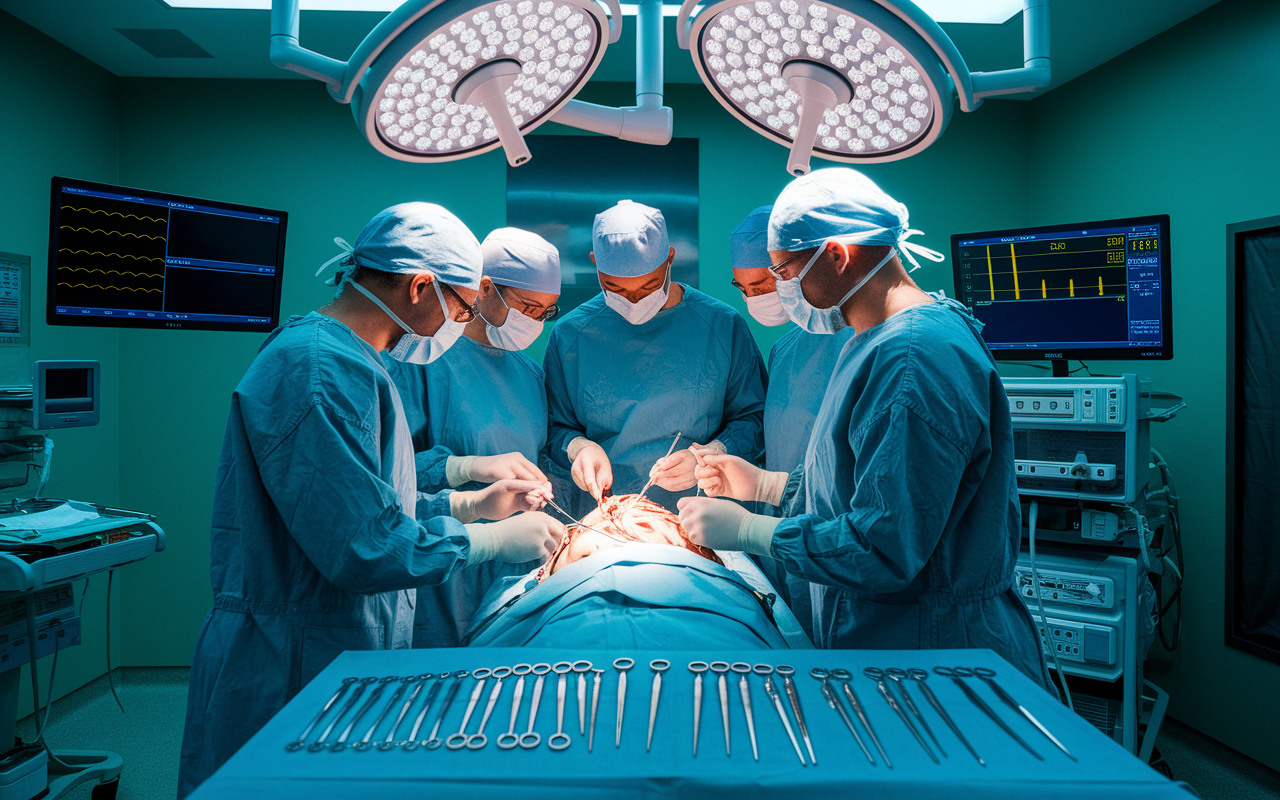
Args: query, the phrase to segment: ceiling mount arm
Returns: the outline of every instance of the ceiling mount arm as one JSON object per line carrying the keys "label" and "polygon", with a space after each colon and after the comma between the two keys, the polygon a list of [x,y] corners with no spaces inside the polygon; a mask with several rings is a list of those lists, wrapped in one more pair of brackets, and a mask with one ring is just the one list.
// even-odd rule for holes
{"label": "ceiling mount arm", "polygon": [[1024,0],[1023,20],[1024,36],[1024,67],[1019,69],[972,73],[972,100],[979,101],[986,97],[1034,91],[1047,87],[1051,80],[1049,34],[1049,0]]}
{"label": "ceiling mount arm", "polygon": [[273,65],[322,81],[334,89],[341,86],[347,64],[301,47],[298,40],[300,11],[299,0],[272,0],[271,17],[271,35],[269,59]]}

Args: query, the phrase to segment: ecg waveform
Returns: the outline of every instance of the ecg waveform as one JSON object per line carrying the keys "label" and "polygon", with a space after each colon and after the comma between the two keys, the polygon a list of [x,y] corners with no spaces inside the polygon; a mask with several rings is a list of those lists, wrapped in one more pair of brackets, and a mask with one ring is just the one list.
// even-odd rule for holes
{"label": "ecg waveform", "polygon": [[56,266],[57,304],[81,307],[159,311],[163,305],[168,229],[167,209],[123,200],[84,195],[60,207],[58,262]]}
{"label": "ecg waveform", "polygon": [[98,209],[81,208],[63,205],[60,209],[115,216],[119,216],[123,218],[131,218],[159,223],[163,223],[167,220],[146,216],[142,216]]}
{"label": "ecg waveform", "polygon": [[91,273],[96,272],[106,274],[114,274],[124,276],[144,277],[149,278],[163,279],[164,275],[118,270],[107,270],[95,268],[73,267],[60,267],[57,269],[72,272],[86,272]]}
{"label": "ecg waveform", "polygon": [[164,258],[158,257],[138,256],[138,255],[114,253],[106,253],[99,251],[78,250],[66,248],[59,248],[59,252],[65,252],[73,254],[78,254],[97,255],[107,257],[127,258],[137,260],[147,260],[158,261],[164,264]]}
{"label": "ecg waveform", "polygon": [[63,225],[60,229],[74,231],[85,231],[91,233],[100,233],[106,235],[115,235],[164,241],[164,237],[136,233],[134,232],[107,230],[68,226]]}
{"label": "ecg waveform", "polygon": [[112,290],[142,292],[152,292],[161,293],[163,289],[154,288],[150,288],[108,285],[106,286],[95,284],[84,284],[82,283],[74,284],[63,282],[58,282],[58,286],[70,288],[80,288],[106,290]]}
{"label": "ecg waveform", "polygon": [[1128,285],[1125,235],[1112,236],[1088,236],[1055,240],[1037,240],[1014,243],[972,245],[962,248],[961,258],[967,293],[977,301],[999,302],[1095,298],[1124,299]]}

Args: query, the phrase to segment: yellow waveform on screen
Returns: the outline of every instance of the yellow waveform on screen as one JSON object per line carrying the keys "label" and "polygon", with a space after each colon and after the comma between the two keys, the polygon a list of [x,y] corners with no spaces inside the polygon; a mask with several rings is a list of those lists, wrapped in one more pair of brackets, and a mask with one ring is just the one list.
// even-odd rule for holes
{"label": "yellow waveform on screen", "polygon": [[109,215],[121,216],[123,218],[132,218],[161,223],[166,221],[161,219],[118,212],[95,209],[80,208],[69,206],[61,206],[62,209],[92,213],[101,213]]}
{"label": "yellow waveform on screen", "polygon": [[71,288],[107,289],[150,292],[154,292],[161,293],[161,289],[109,286],[81,284],[72,284],[64,282],[60,282],[56,285]]}
{"label": "yellow waveform on screen", "polygon": [[70,271],[97,272],[105,274],[112,274],[134,276],[140,277],[161,279],[165,276],[161,275],[127,271],[106,270],[94,268],[72,267],[57,267],[60,269]]}
{"label": "yellow waveform on screen", "polygon": [[1070,293],[1070,297],[1075,297],[1074,290],[1074,280],[1070,278],[1069,283]]}
{"label": "yellow waveform on screen", "polygon": [[1020,299],[1020,290],[1018,278],[1017,263],[1017,259],[1013,244],[1011,242],[1010,246],[1011,250],[1012,270],[1014,283],[1015,299]]}
{"label": "yellow waveform on screen", "polygon": [[100,251],[94,251],[80,250],[65,248],[60,248],[58,252],[65,252],[73,254],[80,254],[95,255],[128,258],[136,260],[153,260],[163,263],[165,259],[157,257],[149,257],[115,253],[104,253]]}
{"label": "yellow waveform on screen", "polygon": [[59,226],[63,229],[75,231],[83,231],[100,233],[108,235],[112,235],[131,236],[137,238],[144,238],[165,241],[164,237],[154,236],[143,234],[138,234],[130,232],[110,231],[99,229],[91,229],[83,227],[63,226]]}

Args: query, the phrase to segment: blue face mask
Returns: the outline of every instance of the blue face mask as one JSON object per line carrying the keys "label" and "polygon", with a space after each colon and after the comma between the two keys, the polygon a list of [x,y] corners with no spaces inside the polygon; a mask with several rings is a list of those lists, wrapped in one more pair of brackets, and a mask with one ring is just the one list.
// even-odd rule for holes
{"label": "blue face mask", "polygon": [[418,334],[395,314],[376,296],[360,284],[347,280],[349,284],[380,308],[405,331],[389,352],[392,358],[404,362],[425,365],[437,359],[453,345],[462,333],[466,324],[453,320],[439,284],[438,278],[432,283],[446,321],[433,336],[425,336]]}
{"label": "blue face mask", "polygon": [[814,308],[804,297],[801,282],[831,240],[826,240],[815,252],[796,278],[789,280],[776,280],[778,298],[789,318],[809,333],[816,334],[833,334],[847,326],[840,308],[887,263],[896,255],[896,248],[891,248],[884,258],[846,293],[834,306],[823,309]]}

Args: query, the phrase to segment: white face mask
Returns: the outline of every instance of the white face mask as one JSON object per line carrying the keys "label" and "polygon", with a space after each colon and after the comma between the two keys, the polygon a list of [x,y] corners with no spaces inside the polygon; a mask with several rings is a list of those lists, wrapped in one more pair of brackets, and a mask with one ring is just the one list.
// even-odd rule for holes
{"label": "white face mask", "polygon": [[840,308],[887,263],[896,255],[896,248],[891,248],[882,260],[859,281],[832,307],[821,309],[815,308],[804,297],[801,282],[804,276],[809,272],[819,256],[825,251],[831,240],[825,240],[795,279],[776,281],[777,295],[788,316],[810,334],[832,334],[847,326]]}
{"label": "white face mask", "polygon": [[508,310],[505,322],[500,326],[494,326],[481,316],[486,325],[486,334],[492,346],[508,351],[521,351],[530,346],[542,332],[544,326],[543,322],[531,318],[519,311],[509,307],[499,290],[495,288],[498,298]]}
{"label": "white face mask", "polygon": [[666,277],[661,288],[633,303],[621,295],[605,290],[604,291],[606,305],[617,312],[633,325],[641,325],[652,319],[663,307],[667,301],[669,292],[671,268],[669,264],[667,270]]}
{"label": "white face mask", "polygon": [[771,327],[775,327],[787,323],[790,319],[782,304],[777,292],[775,291],[755,296],[745,296],[745,303],[750,314],[758,323]]}
{"label": "white face mask", "polygon": [[447,351],[464,331],[465,324],[453,320],[437,279],[432,281],[440,305],[446,321],[433,336],[425,336],[418,334],[395,314],[376,296],[360,284],[347,280],[349,284],[380,308],[405,331],[389,352],[392,358],[404,362],[425,365],[437,359]]}

